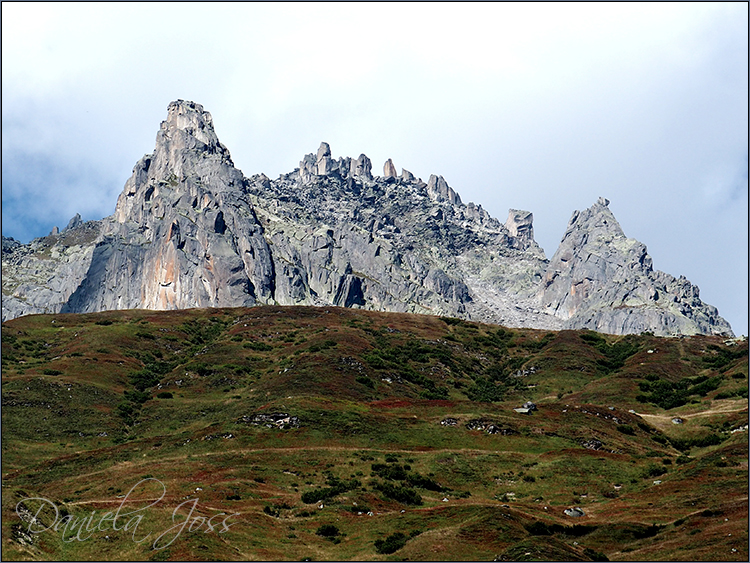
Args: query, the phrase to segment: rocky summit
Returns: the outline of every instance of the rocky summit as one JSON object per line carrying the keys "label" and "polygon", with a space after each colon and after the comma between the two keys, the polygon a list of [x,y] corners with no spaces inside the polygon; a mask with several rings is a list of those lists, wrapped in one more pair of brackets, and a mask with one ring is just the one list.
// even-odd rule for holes
{"label": "rocky summit", "polygon": [[644,244],[626,237],[603,197],[587,210],[574,212],[558,249],[549,261],[534,239],[532,212],[511,209],[504,224],[475,203],[466,204],[441,175],[431,175],[426,182],[403,168],[400,175],[390,158],[383,166],[383,176],[376,176],[368,156],[334,158],[327,142],[301,160],[297,169],[274,180],[262,174],[246,177],[234,166],[229,152],[216,136],[211,115],[200,104],[179,100],[168,104],[168,114],[157,134],[155,151],[138,161],[118,200],[114,215],[85,223],[77,214],[64,229],[25,244],[2,238],[2,320],[35,313],[77,313],[119,309],[179,309],[266,304],[336,306],[449,316],[510,326],[547,329],[586,328],[606,333],[703,334],[732,335],[731,328],[714,307],[700,301],[698,288],[685,279],[654,270]]}

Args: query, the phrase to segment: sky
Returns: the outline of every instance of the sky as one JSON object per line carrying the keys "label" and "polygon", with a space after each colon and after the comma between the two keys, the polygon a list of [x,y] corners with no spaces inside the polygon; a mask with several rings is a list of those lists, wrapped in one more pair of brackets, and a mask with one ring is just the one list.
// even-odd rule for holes
{"label": "sky", "polygon": [[77,212],[87,221],[110,215],[137,159],[154,150],[155,136],[170,100],[195,100],[212,114],[217,134],[246,176],[262,172],[273,178],[291,171],[324,140],[329,143],[334,157],[368,154],[378,175],[387,159],[426,180],[430,174],[442,175],[465,202],[474,201],[504,222],[511,207],[534,213],[535,238],[550,259],[560,242],[572,213],[606,197],[625,234],[646,244],[656,269],[688,278],[739,334],[748,334],[748,3],[24,3],[2,2],[2,234],[25,242],[63,226]]}

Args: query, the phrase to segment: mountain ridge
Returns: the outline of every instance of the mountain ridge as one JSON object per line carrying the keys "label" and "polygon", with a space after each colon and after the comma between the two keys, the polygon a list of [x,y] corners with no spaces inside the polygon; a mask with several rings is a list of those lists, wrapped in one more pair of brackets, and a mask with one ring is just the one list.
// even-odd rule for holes
{"label": "mountain ridge", "polygon": [[549,261],[533,238],[533,214],[512,208],[504,224],[474,203],[465,204],[442,176],[431,175],[426,183],[404,168],[399,176],[390,158],[384,165],[383,176],[374,176],[368,156],[333,158],[327,142],[301,160],[299,168],[272,181],[262,173],[247,177],[234,167],[229,151],[217,138],[210,113],[199,104],[179,100],[168,105],[168,116],[158,129],[155,151],[139,160],[119,197],[113,216],[84,223],[74,217],[67,228],[21,246],[3,237],[3,320],[27,314],[47,312],[85,312],[129,308],[164,309],[268,304],[337,305],[386,311],[437,314],[511,326],[548,329],[585,328],[616,334],[649,331],[658,334],[733,334],[715,308],[700,301],[698,287],[653,269],[645,245],[626,237],[603,198],[587,210],[574,212],[558,251]]}

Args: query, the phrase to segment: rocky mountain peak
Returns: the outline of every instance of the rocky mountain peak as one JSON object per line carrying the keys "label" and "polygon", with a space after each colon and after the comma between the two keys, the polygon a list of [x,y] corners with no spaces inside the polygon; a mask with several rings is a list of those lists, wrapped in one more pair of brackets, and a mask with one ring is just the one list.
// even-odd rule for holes
{"label": "rocky mountain peak", "polygon": [[443,177],[432,174],[429,179],[427,185],[427,191],[432,199],[438,202],[446,201],[456,205],[461,205],[461,200],[459,195],[451,188]]}
{"label": "rocky mountain peak", "polygon": [[626,237],[604,198],[572,216],[556,254],[549,262],[533,238],[533,214],[512,208],[504,225],[476,203],[466,204],[442,176],[432,174],[427,184],[403,168],[399,178],[391,158],[384,165],[383,176],[374,176],[368,156],[333,158],[329,143],[322,142],[316,152],[305,155],[297,169],[274,180],[260,174],[247,178],[233,166],[228,150],[218,141],[211,116],[200,104],[180,100],[171,103],[157,134],[154,151],[137,162],[120,195],[114,216],[85,223],[76,215],[62,232],[21,246],[3,239],[3,319],[38,312],[84,312],[130,308],[161,309],[238,306],[268,303],[287,305],[336,305],[377,310],[445,315],[514,326],[550,329],[585,327],[615,334],[634,332],[731,334],[731,329],[713,307],[700,301],[697,286],[654,270],[644,244]]}
{"label": "rocky mountain peak", "polygon": [[600,198],[591,208],[573,213],[560,245],[550,261],[538,293],[541,304],[547,312],[567,321],[571,328],[589,328],[608,333],[653,331],[652,326],[662,327],[657,332],[690,334],[705,333],[730,334],[732,329],[715,308],[700,301],[698,288],[682,277],[678,279],[666,273],[653,270],[652,261],[644,244],[626,236],[608,206],[609,200]]}
{"label": "rocky mountain peak", "polygon": [[74,229],[83,224],[82,216],[77,212],[70,220],[65,228],[62,232],[68,231]]}

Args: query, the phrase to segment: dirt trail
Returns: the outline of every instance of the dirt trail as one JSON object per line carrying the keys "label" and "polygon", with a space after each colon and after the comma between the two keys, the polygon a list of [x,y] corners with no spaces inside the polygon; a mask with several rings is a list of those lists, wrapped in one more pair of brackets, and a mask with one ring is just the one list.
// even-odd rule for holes
{"label": "dirt trail", "polygon": [[636,412],[637,415],[643,418],[658,420],[670,421],[674,418],[678,417],[683,419],[687,419],[708,416],[715,414],[724,414],[732,412],[739,412],[748,408],[748,401],[742,399],[738,400],[727,401],[716,408],[698,412],[678,415],[674,414],[670,415],[661,415],[641,413]]}

